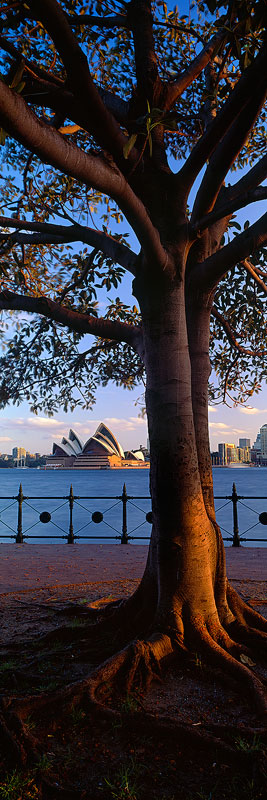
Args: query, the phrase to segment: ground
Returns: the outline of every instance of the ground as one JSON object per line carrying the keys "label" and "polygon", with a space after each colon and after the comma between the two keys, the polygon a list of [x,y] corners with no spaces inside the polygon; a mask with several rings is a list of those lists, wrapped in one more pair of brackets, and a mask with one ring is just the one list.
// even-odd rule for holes
{"label": "ground", "polygon": [[[104,600],[130,595],[137,582],[132,573],[126,578],[107,575],[107,580],[47,587],[3,592],[1,596],[1,608],[3,619],[0,668],[3,697],[36,697],[30,714],[24,713],[24,728],[36,752],[34,758],[19,764],[12,749],[5,746],[0,763],[0,797],[4,800],[58,800],[149,800],[225,800],[257,800],[266,797],[266,766],[267,732],[245,699],[241,698],[233,681],[207,666],[198,653],[182,663],[167,666],[161,682],[155,682],[146,696],[135,691],[129,696],[106,702],[106,710],[98,714],[85,699],[82,704],[60,699],[60,688],[88,675],[88,658],[86,654],[88,608],[101,609]],[[257,580],[255,576],[233,581],[235,587],[246,601],[266,616],[265,581]],[[44,692],[52,696],[57,691],[58,709],[48,704],[43,711],[39,706],[40,699]],[[261,666],[261,676],[267,680],[267,672]],[[68,629],[62,643],[61,628]]]}

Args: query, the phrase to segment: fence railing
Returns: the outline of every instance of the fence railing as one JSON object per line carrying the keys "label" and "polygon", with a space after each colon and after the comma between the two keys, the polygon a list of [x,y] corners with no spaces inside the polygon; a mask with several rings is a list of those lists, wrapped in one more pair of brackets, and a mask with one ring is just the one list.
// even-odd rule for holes
{"label": "fence railing", "polygon": [[[121,544],[125,544],[134,539],[150,539],[150,534],[134,536],[133,533],[146,522],[152,525],[153,519],[152,510],[147,512],[133,501],[150,501],[150,496],[132,496],[127,494],[126,486],[124,483],[121,495],[113,496],[84,496],[74,495],[72,485],[68,495],[62,496],[24,496],[22,487],[20,483],[18,495],[12,496],[0,496],[0,501],[13,501],[0,510],[0,539],[14,539],[17,544],[21,544],[27,539],[65,539],[69,545],[80,539],[103,539],[107,540],[112,539],[120,540]],[[243,535],[259,525],[267,526],[267,511],[258,512],[242,501],[248,500],[252,501],[267,500],[267,496],[250,496],[238,495],[234,483],[231,495],[215,496],[215,500],[225,500],[226,502],[216,510],[216,514],[231,503],[232,507],[232,533],[220,525],[221,529],[230,536],[223,536],[224,541],[231,542],[233,547],[238,547],[244,542],[267,542],[267,538],[250,538]],[[240,534],[239,529],[238,508],[239,504],[258,516],[258,520]],[[128,532],[128,509],[130,505],[142,512],[145,517],[142,522]],[[98,525],[103,521],[115,534],[101,535],[84,533],[80,536],[80,532],[90,525]],[[106,520],[103,516],[121,504],[121,532]],[[68,522],[66,530],[52,519],[52,514],[67,504],[68,508]],[[49,534],[29,533],[40,522],[44,524],[51,523],[62,533],[54,535]],[[86,508],[81,501],[117,501],[102,512]],[[40,511],[31,503],[38,501],[59,501],[64,500],[63,504],[50,511]],[[16,529],[2,518],[2,514],[9,509],[17,503],[17,512]],[[38,514],[38,520],[23,529],[23,513],[26,508]],[[76,526],[75,519],[75,512],[78,508],[90,515],[90,520],[80,527]],[[12,532],[3,534],[1,528],[2,524]]]}

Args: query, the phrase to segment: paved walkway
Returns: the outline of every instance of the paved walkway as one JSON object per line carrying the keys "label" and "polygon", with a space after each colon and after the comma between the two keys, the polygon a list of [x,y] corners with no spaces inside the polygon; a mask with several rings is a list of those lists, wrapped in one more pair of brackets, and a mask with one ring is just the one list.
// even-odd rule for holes
{"label": "paved walkway", "polygon": [[[0,544],[0,595],[20,592],[30,592],[43,589],[59,590],[68,587],[77,588],[86,584],[137,581],[143,573],[148,548],[144,545],[105,544],[101,545],[89,544],[25,544],[20,545],[12,544]],[[226,551],[227,573],[230,580],[252,584],[256,582],[262,584],[262,589],[267,590],[267,548],[239,548],[227,547]]]}

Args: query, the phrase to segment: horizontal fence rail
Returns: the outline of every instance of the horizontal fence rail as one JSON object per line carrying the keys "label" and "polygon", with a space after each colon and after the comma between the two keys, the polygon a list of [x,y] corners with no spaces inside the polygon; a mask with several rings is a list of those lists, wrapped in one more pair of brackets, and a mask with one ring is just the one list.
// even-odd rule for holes
{"label": "horizontal fence rail", "polygon": [[[121,495],[113,496],[84,496],[74,495],[72,485],[68,495],[63,496],[24,496],[22,487],[20,483],[18,495],[12,496],[0,496],[0,501],[12,501],[0,509],[0,539],[14,539],[17,544],[21,544],[26,540],[40,539],[44,540],[65,539],[69,545],[80,539],[89,539],[106,540],[113,539],[120,540],[121,544],[127,544],[131,540],[150,539],[150,534],[135,536],[134,532],[143,527],[147,523],[151,525],[153,521],[153,515],[151,509],[147,512],[134,501],[152,501],[149,496],[132,496],[127,494],[126,486],[124,483]],[[238,547],[244,542],[267,542],[267,538],[250,538],[244,535],[259,525],[267,526],[267,511],[262,510],[260,513],[243,501],[262,501],[267,500],[267,496],[248,496],[238,495],[234,483],[231,495],[215,496],[214,500],[222,500],[226,501],[223,505],[216,509],[216,515],[232,503],[232,531],[226,530],[219,521],[222,532],[230,534],[223,537],[224,541],[231,542],[233,547]],[[258,518],[240,534],[239,530],[238,507],[242,506]],[[103,523],[115,533],[102,535],[83,533],[91,524],[96,525]],[[128,531],[129,505],[143,515],[142,522]],[[56,535],[35,533],[33,530],[39,523],[46,524],[50,523],[62,533]],[[102,511],[88,509],[82,502],[93,501],[112,501],[112,505]],[[68,513],[67,530],[51,516],[67,505]],[[109,522],[103,517],[120,506],[121,529],[117,530],[117,511],[115,523]],[[53,509],[40,511],[36,506],[36,501],[63,501]],[[26,509],[37,514],[38,519],[26,527],[23,525],[24,513]],[[75,518],[75,512],[80,509],[89,515],[86,522],[78,528]],[[11,509],[17,506],[15,528],[10,523]],[[3,518],[4,512],[9,512],[9,523]],[[2,526],[11,532],[2,534]]]}

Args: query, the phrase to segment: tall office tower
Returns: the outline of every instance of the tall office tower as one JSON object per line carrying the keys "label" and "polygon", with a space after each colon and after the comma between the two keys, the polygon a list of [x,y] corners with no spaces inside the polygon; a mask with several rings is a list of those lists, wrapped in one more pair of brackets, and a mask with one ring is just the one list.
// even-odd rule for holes
{"label": "tall office tower", "polygon": [[218,446],[219,459],[219,463],[220,465],[224,465],[227,463],[226,456],[226,447],[225,443],[219,443]]}
{"label": "tall office tower", "polygon": [[251,444],[250,443],[250,439],[244,438],[240,438],[239,441],[239,447],[242,448],[250,448]]}
{"label": "tall office tower", "polygon": [[261,459],[267,459],[267,424],[264,424],[260,429],[260,434],[261,452]]}
{"label": "tall office tower", "polygon": [[18,459],[27,457],[26,456],[26,452],[25,448],[21,447],[15,447],[14,449],[13,447],[12,454],[13,458]]}

